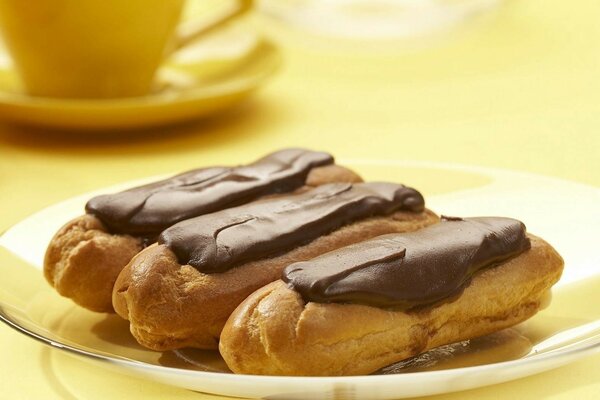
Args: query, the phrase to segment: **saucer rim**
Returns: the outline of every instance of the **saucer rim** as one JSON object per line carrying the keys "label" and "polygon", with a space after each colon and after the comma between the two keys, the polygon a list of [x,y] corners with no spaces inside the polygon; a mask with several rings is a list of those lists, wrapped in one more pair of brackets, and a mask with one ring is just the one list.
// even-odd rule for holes
{"label": "saucer rim", "polygon": [[[240,93],[244,91],[259,87],[262,83],[273,75],[282,63],[283,58],[280,49],[270,40],[260,36],[257,46],[251,53],[269,54],[260,61],[266,63],[264,67],[251,76],[243,78],[236,78],[236,72],[227,73],[204,86],[200,85],[183,89],[177,88],[141,96],[114,98],[91,99],[85,98],[60,98],[28,95],[24,93],[17,93],[4,90],[0,86],[0,105],[16,106],[28,108],[46,108],[75,109],[80,110],[87,109],[91,110],[108,109],[112,110],[119,109],[125,109],[143,106],[157,106],[212,98],[224,94]],[[167,62],[159,69],[178,69],[173,63]],[[13,65],[1,67],[2,72],[10,72],[14,70]],[[250,61],[242,64],[241,68],[253,62]],[[249,60],[253,59],[256,55],[250,55]]]}

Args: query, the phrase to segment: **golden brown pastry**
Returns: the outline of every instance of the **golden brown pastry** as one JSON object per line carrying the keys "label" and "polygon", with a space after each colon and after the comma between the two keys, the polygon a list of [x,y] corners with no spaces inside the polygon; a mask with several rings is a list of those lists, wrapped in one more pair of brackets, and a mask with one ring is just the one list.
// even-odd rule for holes
{"label": "golden brown pastry", "polygon": [[253,291],[279,278],[283,268],[293,262],[310,259],[331,250],[386,233],[412,231],[439,221],[436,215],[424,208],[424,198],[414,189],[391,183],[324,184],[305,193],[264,200],[184,221],[164,231],[159,237],[158,244],[150,247],[139,253],[121,272],[114,287],[113,304],[117,313],[130,321],[130,330],[140,344],[155,350],[166,350],[184,347],[217,348],[220,332],[231,312]]}
{"label": "golden brown pastry", "polygon": [[52,239],[46,251],[44,262],[44,275],[47,281],[63,296],[70,298],[78,304],[92,311],[105,312],[112,312],[111,294],[116,278],[125,265],[143,248],[143,238],[124,234],[112,234],[98,218],[89,214],[85,214],[70,221],[59,230]]}
{"label": "golden brown pastry", "polygon": [[237,167],[216,167],[193,170],[168,179],[114,194],[95,197],[86,204],[86,214],[69,222],[59,230],[49,244],[44,263],[44,274],[48,282],[62,295],[70,298],[80,305],[94,311],[103,312],[113,312],[112,301],[112,291],[116,277],[133,256],[155,240],[161,231],[182,220],[246,203],[256,199],[293,191],[300,192],[312,187],[331,182],[360,182],[361,178],[349,169],[333,164],[334,160],[330,154],[299,149],[287,149],[270,154],[249,165]]}
{"label": "golden brown pastry", "polygon": [[512,326],[534,315],[538,310],[552,285],[558,281],[563,267],[563,260],[549,244],[532,235],[527,235],[521,222],[506,218],[476,218],[461,220],[446,220],[413,233],[384,236],[335,251],[309,261],[291,265],[284,270],[283,279],[261,288],[246,299],[231,315],[221,334],[220,351],[230,369],[236,373],[274,375],[331,376],[369,374],[389,365],[438,346],[484,335]]}

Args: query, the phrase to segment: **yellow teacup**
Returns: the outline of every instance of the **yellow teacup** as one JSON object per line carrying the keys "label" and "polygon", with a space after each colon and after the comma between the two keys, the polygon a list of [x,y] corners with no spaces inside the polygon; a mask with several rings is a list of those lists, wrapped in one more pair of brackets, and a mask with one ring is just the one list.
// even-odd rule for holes
{"label": "yellow teacup", "polygon": [[238,0],[233,7],[210,22],[187,31],[184,35],[176,33],[185,0],[0,0],[0,25],[3,37],[28,94],[38,96],[80,98],[106,98],[144,95],[151,91],[154,76],[157,69],[166,56],[176,48],[243,13],[251,7],[251,0]]}

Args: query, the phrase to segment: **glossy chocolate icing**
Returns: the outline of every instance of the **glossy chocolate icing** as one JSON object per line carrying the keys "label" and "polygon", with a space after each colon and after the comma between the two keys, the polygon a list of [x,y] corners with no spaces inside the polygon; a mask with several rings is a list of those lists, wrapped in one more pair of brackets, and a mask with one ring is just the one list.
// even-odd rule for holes
{"label": "glossy chocolate icing", "polygon": [[86,212],[94,215],[100,219],[111,232],[154,237],[163,230],[179,221],[246,203],[264,195],[292,191],[304,185],[307,176],[312,168],[334,163],[333,157],[326,153],[310,151],[302,149],[286,149],[268,155],[249,165],[234,167],[215,167],[192,170],[161,181],[142,186],[118,193],[94,197],[86,204]]}
{"label": "glossy chocolate icing", "polygon": [[304,193],[263,200],[201,216],[181,222],[162,232],[157,242],[165,244],[177,255],[180,264],[188,264],[205,273],[222,272],[248,261],[259,260],[298,247],[351,222],[377,215],[386,215],[398,210],[405,210],[419,212],[424,209],[424,200],[420,193],[413,189],[398,184],[388,183],[341,184],[323,185]]}
{"label": "glossy chocolate icing", "polygon": [[414,232],[385,235],[327,253],[309,261],[295,263],[285,268],[282,279],[293,289],[301,294],[306,302],[325,302],[354,303],[380,307],[393,307],[399,309],[406,309],[416,306],[429,304],[446,298],[458,292],[476,271],[497,264],[530,248],[530,243],[523,223],[514,219],[495,217],[467,218],[442,218],[441,222]]}

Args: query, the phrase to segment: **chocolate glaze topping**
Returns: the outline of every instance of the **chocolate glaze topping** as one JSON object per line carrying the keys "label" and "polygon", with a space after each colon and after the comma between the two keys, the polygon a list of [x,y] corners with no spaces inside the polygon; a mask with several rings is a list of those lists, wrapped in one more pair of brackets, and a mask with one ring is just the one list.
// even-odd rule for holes
{"label": "chocolate glaze topping", "polygon": [[215,167],[192,170],[161,181],[138,187],[119,193],[94,197],[86,204],[86,212],[96,216],[113,232],[156,237],[162,230],[180,221],[245,203],[264,195],[292,191],[304,185],[307,176],[312,168],[334,163],[333,157],[326,153],[297,149],[286,149],[268,155],[246,166],[230,167]]}
{"label": "chocolate glaze topping", "polygon": [[530,243],[523,222],[508,218],[490,217],[460,219],[443,217],[441,222],[411,233],[385,235],[327,253],[309,261],[294,263],[285,268],[282,279],[293,289],[301,294],[306,302],[329,302],[354,303],[380,307],[391,307],[402,309],[428,304],[444,299],[459,291],[475,272],[483,268],[497,264],[530,248]]}
{"label": "chocolate glaze topping", "polygon": [[382,183],[340,184],[323,185],[304,193],[277,198],[267,199],[183,221],[162,232],[157,242],[165,244],[177,255],[180,264],[188,264],[205,273],[222,272],[245,262],[259,260],[303,245],[346,224],[372,216],[389,214],[397,210],[405,210],[419,212],[424,209],[424,200],[420,193],[413,189],[398,184]]}

